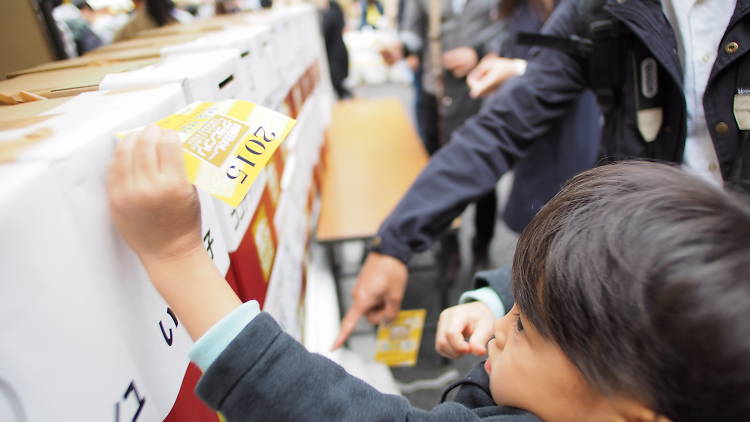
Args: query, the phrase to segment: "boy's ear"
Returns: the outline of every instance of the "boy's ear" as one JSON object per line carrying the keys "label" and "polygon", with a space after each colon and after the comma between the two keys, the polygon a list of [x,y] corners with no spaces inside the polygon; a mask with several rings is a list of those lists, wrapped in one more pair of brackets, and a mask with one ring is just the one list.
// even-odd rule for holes
{"label": "boy's ear", "polygon": [[613,400],[613,406],[617,412],[622,422],[671,422],[671,420],[665,416],[659,415],[649,407],[637,400],[619,397]]}

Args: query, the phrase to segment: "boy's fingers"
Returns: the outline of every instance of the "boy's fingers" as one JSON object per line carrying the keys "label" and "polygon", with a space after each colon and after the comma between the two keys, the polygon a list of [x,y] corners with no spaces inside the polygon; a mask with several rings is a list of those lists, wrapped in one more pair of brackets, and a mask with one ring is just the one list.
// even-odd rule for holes
{"label": "boy's fingers", "polygon": [[160,129],[152,124],[142,131],[137,139],[133,156],[134,164],[134,169],[137,173],[136,176],[139,180],[149,182],[153,181],[157,176],[159,171],[157,153],[157,144],[159,141]]}
{"label": "boy's fingers", "polygon": [[178,135],[174,131],[168,130],[162,130],[160,142],[158,144],[158,154],[160,170],[164,174],[170,177],[184,178],[184,159],[181,142]]}
{"label": "boy's fingers", "polygon": [[473,354],[478,355],[482,355],[486,354],[486,345],[492,336],[492,323],[481,321],[476,327],[474,332],[471,336],[469,340],[470,349]]}
{"label": "boy's fingers", "polygon": [[460,355],[458,353],[449,342],[448,338],[448,334],[453,328],[454,323],[451,316],[442,314],[438,322],[438,326],[436,332],[435,347],[437,352],[441,355],[450,358],[456,358]]}
{"label": "boy's fingers", "polygon": [[448,316],[449,310],[444,310],[441,314],[439,318],[436,330],[435,339],[435,345],[436,349],[441,355],[445,355],[444,350],[447,343],[447,339],[445,338],[446,332],[446,327],[449,323],[448,321],[450,317]]}
{"label": "boy's fingers", "polygon": [[467,353],[469,349],[469,345],[464,338],[462,332],[458,331],[451,331],[449,330],[446,334],[447,343],[452,350],[459,355]]}

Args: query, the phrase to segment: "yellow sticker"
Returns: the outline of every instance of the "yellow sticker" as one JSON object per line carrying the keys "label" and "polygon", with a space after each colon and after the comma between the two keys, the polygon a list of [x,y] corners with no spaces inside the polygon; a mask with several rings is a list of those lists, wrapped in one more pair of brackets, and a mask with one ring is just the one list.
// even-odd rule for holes
{"label": "yellow sticker", "polygon": [[256,104],[240,100],[227,100],[218,102],[195,102],[182,110],[157,122],[160,127],[177,131],[183,144],[187,177],[192,183],[235,208],[241,203],[255,179],[296,123],[294,119]]}
{"label": "yellow sticker", "polygon": [[375,360],[390,366],[412,366],[416,365],[423,330],[426,313],[425,309],[400,311],[395,320],[389,324],[381,325],[378,330],[376,340],[376,349]]}

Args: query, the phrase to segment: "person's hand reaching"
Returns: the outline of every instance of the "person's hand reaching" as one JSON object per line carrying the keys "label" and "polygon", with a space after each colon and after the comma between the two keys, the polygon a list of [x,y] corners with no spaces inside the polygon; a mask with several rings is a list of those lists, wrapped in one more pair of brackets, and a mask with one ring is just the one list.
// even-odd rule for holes
{"label": "person's hand reaching", "polygon": [[475,98],[484,96],[492,92],[498,88],[510,78],[521,74],[524,67],[524,60],[511,59],[494,56],[485,56],[475,68],[471,71],[467,77],[467,84],[470,90],[470,97]]}
{"label": "person's hand reaching", "polygon": [[333,350],[340,347],[352,333],[360,317],[364,314],[372,324],[386,323],[394,319],[401,307],[408,276],[407,265],[396,258],[375,252],[370,252],[360,272],[352,292],[353,303],[343,319],[341,325],[340,333],[333,346]]}
{"label": "person's hand reaching", "polygon": [[201,239],[200,205],[195,187],[186,178],[181,143],[176,133],[152,125],[140,132],[129,135],[117,145],[114,159],[110,165],[108,173],[108,188],[110,209],[116,225],[125,240],[145,264],[152,261],[183,257],[198,251],[204,252]]}

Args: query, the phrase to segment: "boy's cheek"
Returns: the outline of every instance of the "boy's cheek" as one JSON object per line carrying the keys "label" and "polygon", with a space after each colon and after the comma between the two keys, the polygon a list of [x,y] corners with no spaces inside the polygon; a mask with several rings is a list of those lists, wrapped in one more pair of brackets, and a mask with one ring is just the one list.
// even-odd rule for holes
{"label": "boy's cheek", "polygon": [[490,391],[494,401],[498,404],[503,405],[508,405],[507,400],[510,394],[512,398],[512,392],[508,391],[516,381],[504,366],[496,350],[488,350],[489,354],[485,369],[488,373],[488,376],[490,380]]}

